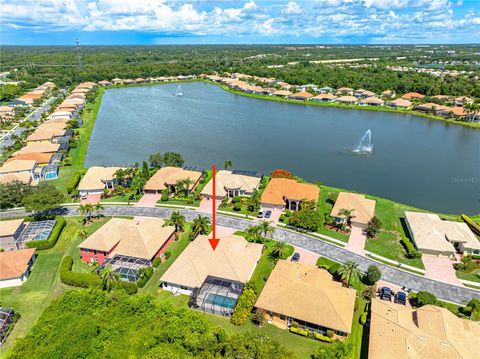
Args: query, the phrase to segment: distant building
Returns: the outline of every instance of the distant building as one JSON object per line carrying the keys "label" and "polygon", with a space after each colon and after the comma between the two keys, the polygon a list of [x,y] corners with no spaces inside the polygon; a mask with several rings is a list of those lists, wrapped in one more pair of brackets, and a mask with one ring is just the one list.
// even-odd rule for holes
{"label": "distant building", "polygon": [[293,179],[279,178],[272,178],[267,185],[261,197],[261,203],[263,207],[278,209],[285,209],[294,211],[300,209],[302,204],[305,200],[312,201],[316,205],[320,193],[320,189],[317,185],[304,183],[300,183]]}
{"label": "distant building", "polygon": [[[253,191],[259,187],[262,177],[261,175],[255,174],[244,173],[240,171],[233,171],[221,170],[216,173],[216,197],[221,200],[225,197],[246,196],[252,195]],[[206,198],[212,198],[212,179],[205,186],[201,193],[202,196]]]}
{"label": "distant building", "polygon": [[196,186],[202,177],[202,173],[198,171],[187,170],[182,168],[172,167],[163,167],[158,170],[146,183],[144,187],[144,193],[162,193],[162,191],[168,188],[172,194],[177,191],[176,187],[177,181],[189,179],[193,182],[189,185],[189,191],[192,191]]}
{"label": "distant building", "polygon": [[425,96],[422,94],[415,92],[410,92],[405,94],[400,98],[407,100],[419,99],[419,100],[424,98]]}
{"label": "distant building", "polygon": [[350,221],[352,225],[355,225],[362,228],[366,228],[369,221],[373,218],[375,210],[375,200],[367,199],[364,195],[347,192],[340,192],[331,211],[330,215],[335,219],[336,223],[342,223],[346,224],[347,218],[341,213],[343,208],[352,212]]}
{"label": "distant building", "polygon": [[122,167],[105,167],[95,166],[89,168],[86,173],[81,180],[78,187],[79,192],[80,196],[93,195],[91,194],[102,195],[105,189],[109,190],[113,190],[116,184],[115,173]]}

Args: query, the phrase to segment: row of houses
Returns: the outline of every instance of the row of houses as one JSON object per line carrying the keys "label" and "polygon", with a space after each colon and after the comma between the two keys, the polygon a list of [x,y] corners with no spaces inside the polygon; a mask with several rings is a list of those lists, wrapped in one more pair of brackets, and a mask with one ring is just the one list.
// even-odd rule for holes
{"label": "row of houses", "polygon": [[84,106],[86,102],[86,94],[94,88],[97,84],[90,82],[86,82],[78,85],[55,109],[48,117],[47,120],[40,124],[26,139],[26,145],[19,150],[12,154],[10,158],[0,167],[0,183],[8,183],[16,181],[32,185],[37,185],[39,181],[53,179],[57,178],[60,164],[63,158],[63,154],[69,150],[70,140],[74,133],[73,130],[68,128],[70,121],[78,121],[78,116],[79,112]]}
{"label": "row of houses", "polygon": [[176,76],[162,77],[137,78],[133,79],[125,79],[115,78],[111,80],[102,80],[97,83],[101,86],[122,85],[131,85],[135,84],[154,83],[158,83],[176,81],[181,81],[190,80],[196,78],[196,76],[192,75],[185,76],[181,75]]}
{"label": "row of houses", "polygon": [[[247,93],[252,93],[287,98],[293,100],[303,101],[330,102],[348,105],[369,106],[383,106],[402,109],[412,109],[416,111],[423,111],[422,107],[415,106],[417,102],[422,101],[426,96],[416,92],[410,92],[398,97],[394,91],[388,90],[384,91],[379,95],[371,91],[363,89],[355,89],[347,87],[343,87],[336,89],[329,87],[318,87],[313,84],[295,86],[278,80],[267,78],[260,78],[248,75],[240,74],[233,74],[232,77],[222,77],[215,75],[201,75],[201,77],[217,82],[222,83],[233,89]],[[456,118],[463,119],[467,121],[480,122],[480,112],[471,112],[466,109],[465,105],[473,103],[474,99],[463,96],[452,98],[445,96],[439,95],[432,97],[438,100],[451,102],[454,106],[444,106],[436,105],[439,109],[435,114],[447,118]],[[264,83],[266,87],[255,84]]]}

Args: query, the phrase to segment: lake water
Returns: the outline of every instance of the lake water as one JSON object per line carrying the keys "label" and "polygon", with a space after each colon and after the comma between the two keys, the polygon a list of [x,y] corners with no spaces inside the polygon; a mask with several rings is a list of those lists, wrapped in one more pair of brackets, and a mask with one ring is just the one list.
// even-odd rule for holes
{"label": "lake water", "polygon": [[[411,115],[299,105],[254,99],[229,93],[216,86],[203,83],[182,83],[183,97],[174,97],[178,84],[110,89],[105,92],[90,142],[85,166],[132,164],[147,159],[150,153],[172,151],[182,153],[187,164],[209,168],[213,162],[222,168],[224,160],[232,160],[235,169],[256,170],[267,173],[276,168],[285,168],[308,181],[320,181],[325,184],[380,196],[422,208],[448,213],[480,213],[480,131],[421,118]],[[361,155],[352,152],[367,129],[372,131],[373,154]]]}

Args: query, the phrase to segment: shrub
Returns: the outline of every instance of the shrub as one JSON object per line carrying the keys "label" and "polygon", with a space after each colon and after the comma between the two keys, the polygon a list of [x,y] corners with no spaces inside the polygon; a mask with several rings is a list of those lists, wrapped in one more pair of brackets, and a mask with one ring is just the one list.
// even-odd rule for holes
{"label": "shrub", "polygon": [[302,329],[295,327],[290,327],[290,332],[304,336],[304,337],[308,337],[309,333],[307,330]]}
{"label": "shrub", "polygon": [[422,255],[420,251],[417,250],[413,244],[408,238],[404,237],[402,237],[401,242],[403,245],[407,253],[406,256],[408,258],[421,258]]}
{"label": "shrub", "polygon": [[239,297],[231,318],[231,323],[238,326],[243,325],[248,321],[249,317],[257,298],[257,294],[253,283],[248,282],[245,286],[240,296]]}
{"label": "shrub", "polygon": [[367,284],[372,285],[379,281],[381,277],[381,271],[376,266],[372,265],[371,264],[368,268],[364,278]]}
{"label": "shrub", "polygon": [[327,329],[327,335],[329,338],[333,338],[334,334],[334,331],[329,329],[328,331]]}
{"label": "shrub", "polygon": [[318,333],[315,333],[314,336],[315,339],[325,342],[329,342],[329,343],[333,342],[333,339],[326,336],[324,336]]}
{"label": "shrub", "polygon": [[368,224],[366,230],[367,236],[370,238],[374,238],[378,232],[379,232],[382,227],[382,224],[380,220],[375,216],[368,222]]}
{"label": "shrub", "polygon": [[60,268],[60,278],[63,283],[71,286],[89,288],[89,287],[96,288],[100,288],[101,284],[101,280],[99,276],[89,273],[84,273],[72,272],[73,262],[73,258],[70,256],[66,256],[62,261]]}
{"label": "shrub", "polygon": [[126,293],[130,295],[134,295],[134,294],[138,293],[138,288],[136,284],[131,282],[125,281],[120,281],[118,285],[121,289],[125,290]]}
{"label": "shrub", "polygon": [[286,215],[284,216],[288,218],[291,217],[292,213],[290,210],[286,210],[284,215]]}
{"label": "shrub", "polygon": [[429,292],[425,291],[419,291],[416,296],[416,303],[420,308],[420,306],[429,305],[429,304],[433,305],[437,303],[437,299],[435,295]]}
{"label": "shrub", "polygon": [[365,312],[363,312],[360,317],[359,320],[360,324],[363,325],[366,323],[367,317],[367,313]]}
{"label": "shrub", "polygon": [[293,226],[299,228],[305,229],[311,231],[316,231],[320,226],[322,221],[321,214],[317,211],[311,208],[307,207],[302,207],[300,210],[295,212],[288,220],[288,224]]}
{"label": "shrub", "polygon": [[261,309],[257,309],[252,319],[253,322],[259,326],[262,326],[264,322],[265,318],[265,311]]}
{"label": "shrub", "polygon": [[166,261],[167,260],[171,257],[171,252],[169,251],[165,251],[164,253]]}
{"label": "shrub", "polygon": [[161,197],[161,201],[163,201],[164,202],[169,200],[169,195],[168,190],[164,190],[162,193]]}
{"label": "shrub", "polygon": [[76,189],[81,178],[81,174],[79,172],[75,172],[71,178],[67,186],[67,191],[69,194],[73,192]]}
{"label": "shrub", "polygon": [[26,243],[28,248],[35,248],[39,250],[43,250],[52,248],[56,243],[66,224],[66,220],[62,217],[57,217],[55,225],[48,239],[44,240],[32,240]]}
{"label": "shrub", "polygon": [[144,287],[153,274],[154,271],[152,267],[147,267],[140,270],[140,276],[136,283],[137,287],[142,288]]}
{"label": "shrub", "polygon": [[270,173],[270,177],[275,178],[282,178],[295,179],[295,176],[288,171],[283,169],[275,169]]}
{"label": "shrub", "polygon": [[235,203],[240,203],[241,201],[241,197],[239,196],[234,196],[232,199],[232,203],[237,204]]}
{"label": "shrub", "polygon": [[235,211],[241,211],[242,207],[241,203],[235,203],[233,209]]}
{"label": "shrub", "polygon": [[153,261],[152,263],[155,268],[157,268],[161,263],[161,259],[158,257],[156,257]]}

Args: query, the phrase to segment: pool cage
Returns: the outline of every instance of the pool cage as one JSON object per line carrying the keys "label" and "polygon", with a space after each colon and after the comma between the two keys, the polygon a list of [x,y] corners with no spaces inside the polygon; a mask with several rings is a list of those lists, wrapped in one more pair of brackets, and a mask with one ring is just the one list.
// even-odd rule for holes
{"label": "pool cage", "polygon": [[26,227],[21,233],[16,241],[17,249],[22,249],[26,248],[25,242],[26,243],[32,240],[44,240],[48,239],[56,223],[56,220],[47,220],[41,221],[30,222]]}
{"label": "pool cage", "polygon": [[9,331],[9,328],[13,320],[14,315],[15,313],[13,309],[11,308],[1,308],[0,306],[0,345],[3,343]]}
{"label": "pool cage", "polygon": [[195,290],[191,295],[189,305],[193,308],[201,311],[226,317],[230,317],[236,304],[237,300],[243,289],[244,285],[243,283],[237,281],[233,281],[212,276],[208,276],[200,288]]}
{"label": "pool cage", "polygon": [[96,269],[96,272],[99,273],[105,268],[110,265],[115,272],[119,274],[121,280],[132,282],[136,282],[140,276],[140,270],[147,267],[151,266],[152,264],[150,260],[139,258],[121,255],[116,255],[112,257],[107,259],[106,259],[104,263]]}

